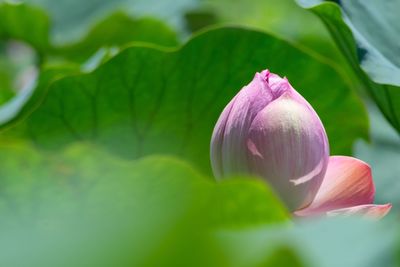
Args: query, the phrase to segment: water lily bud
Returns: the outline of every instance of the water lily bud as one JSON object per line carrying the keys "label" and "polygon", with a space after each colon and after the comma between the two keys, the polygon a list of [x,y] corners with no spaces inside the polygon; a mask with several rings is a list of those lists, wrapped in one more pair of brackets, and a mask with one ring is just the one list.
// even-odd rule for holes
{"label": "water lily bud", "polygon": [[329,146],[325,130],[318,116],[311,106],[289,83],[286,78],[282,78],[266,70],[256,74],[253,80],[236,95],[223,111],[215,127],[211,142],[211,159],[213,171],[217,179],[237,174],[249,174],[258,176],[266,180],[276,191],[291,210],[299,209],[308,206],[314,198],[323,180],[329,159]]}

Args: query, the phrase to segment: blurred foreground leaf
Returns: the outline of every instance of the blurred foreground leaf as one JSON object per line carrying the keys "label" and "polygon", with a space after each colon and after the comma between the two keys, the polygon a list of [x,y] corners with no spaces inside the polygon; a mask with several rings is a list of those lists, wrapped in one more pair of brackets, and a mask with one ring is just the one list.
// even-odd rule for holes
{"label": "blurred foreground leaf", "polygon": [[300,267],[305,266],[296,254],[292,249],[286,247],[282,247],[277,249],[263,262],[258,266],[263,267],[272,267],[281,266]]}
{"label": "blurred foreground leaf", "polygon": [[[314,107],[325,125],[331,144],[331,153],[336,154],[350,154],[354,139],[367,137],[367,118],[361,102],[349,88],[347,83],[331,66],[283,41],[265,33],[235,28],[221,28],[208,31],[194,38],[179,50],[169,51],[143,46],[134,46],[126,49],[91,73],[63,78],[53,83],[41,101],[29,101],[24,108],[25,112],[15,117],[12,122],[20,122],[15,131],[25,132],[25,137],[34,141],[37,145],[51,149],[58,149],[62,146],[78,140],[87,141],[105,146],[110,150],[127,157],[135,158],[150,154],[165,153],[183,157],[194,163],[204,171],[210,173],[209,154],[209,142],[214,125],[222,110],[238,91],[251,80],[256,72],[268,68],[272,71],[288,78],[292,84]],[[3,134],[13,135],[12,131]]]}
{"label": "blurred foreground leaf", "polygon": [[0,174],[2,186],[0,192],[0,235],[0,266],[203,266],[220,266],[226,260],[219,252],[210,236],[213,231],[222,227],[232,229],[254,225],[283,223],[288,218],[287,211],[271,191],[260,181],[248,179],[236,179],[218,184],[199,174],[187,164],[179,160],[161,156],[155,156],[135,161],[119,160],[91,146],[76,144],[58,153],[40,153],[25,144],[16,144],[10,141],[0,146]]}
{"label": "blurred foreground leaf", "polygon": [[400,58],[399,46],[400,30],[399,23],[400,1],[342,1],[340,6],[331,2],[304,0],[297,0],[301,5],[309,9],[313,12],[322,20],[345,57],[348,61],[364,86],[387,119],[398,132],[400,132]]}

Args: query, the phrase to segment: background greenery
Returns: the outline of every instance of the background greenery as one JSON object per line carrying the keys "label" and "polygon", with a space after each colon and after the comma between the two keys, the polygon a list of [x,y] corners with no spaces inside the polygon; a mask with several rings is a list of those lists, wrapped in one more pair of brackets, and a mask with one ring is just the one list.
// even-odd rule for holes
{"label": "background greenery", "polygon": [[[21,4],[0,3],[0,100],[3,104],[0,108],[0,209],[1,215],[0,266],[340,266],[398,266],[400,182],[399,102],[398,61],[398,2],[352,1],[341,4],[319,1],[263,0],[178,0],[53,1],[47,0],[31,0]],[[211,175],[208,149],[212,129],[222,109],[241,87],[250,81],[255,72],[266,68],[288,78],[292,84],[316,109],[327,129],[332,154],[354,155],[371,164],[376,185],[376,203],[393,202],[393,211],[379,222],[348,218],[293,221],[286,209],[267,185],[249,177],[238,177],[218,185]],[[35,67],[39,73],[34,83],[23,83],[36,77]]]}

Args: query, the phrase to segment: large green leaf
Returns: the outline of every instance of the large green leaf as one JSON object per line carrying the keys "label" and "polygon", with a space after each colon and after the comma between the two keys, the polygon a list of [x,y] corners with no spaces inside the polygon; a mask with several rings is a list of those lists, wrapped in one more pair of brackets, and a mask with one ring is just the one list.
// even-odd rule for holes
{"label": "large green leaf", "polygon": [[91,146],[76,144],[56,153],[41,153],[26,145],[8,141],[0,145],[1,168],[0,213],[2,219],[0,223],[0,266],[15,266],[220,266],[221,257],[215,254],[217,249],[207,245],[212,245],[210,233],[222,227],[232,229],[254,225],[283,223],[288,219],[287,211],[271,191],[260,181],[249,179],[235,179],[218,184],[196,172],[191,166],[177,159],[159,156],[133,161],[121,160]]}
{"label": "large green leaf", "polygon": [[336,3],[310,0],[297,0],[302,6],[308,8],[318,16],[323,21],[342,52],[363,84],[379,107],[383,114],[397,131],[400,132],[400,66],[398,60],[400,56],[398,49],[398,39],[400,35],[400,30],[398,16],[400,5],[398,1],[387,1],[384,3],[377,1],[341,1],[342,10]]}
{"label": "large green leaf", "polygon": [[365,111],[359,100],[349,88],[345,80],[337,73],[333,67],[273,36],[259,32],[234,28],[223,28],[206,32],[193,39],[180,49],[175,51],[168,51],[147,47],[136,46],[126,49],[92,73],[68,77],[53,83],[48,90],[44,100],[40,102],[30,101],[24,114],[16,117],[15,122],[27,117],[16,129],[25,129],[26,136],[42,147],[54,149],[77,140],[85,140],[102,145],[121,155],[133,158],[156,153],[166,153],[181,156],[193,162],[204,171],[209,172],[209,142],[214,125],[219,115],[225,106],[241,88],[253,78],[255,72],[268,68],[272,71],[288,77],[292,84],[316,109],[326,127],[330,139],[332,154],[350,154],[353,141],[358,138],[367,136],[367,123]]}

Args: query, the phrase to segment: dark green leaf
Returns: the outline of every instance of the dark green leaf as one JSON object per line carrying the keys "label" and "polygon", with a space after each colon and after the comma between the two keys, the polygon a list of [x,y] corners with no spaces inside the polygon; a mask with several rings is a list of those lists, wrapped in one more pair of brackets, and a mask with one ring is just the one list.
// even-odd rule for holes
{"label": "dark green leaf", "polygon": [[336,3],[319,1],[297,0],[301,5],[308,8],[318,16],[324,23],[330,32],[332,36],[366,89],[377,104],[384,115],[396,130],[400,133],[400,68],[398,60],[400,56],[398,49],[398,39],[400,35],[400,29],[398,21],[398,15],[400,8],[399,2],[395,1],[388,1],[384,3],[376,1],[343,1],[342,5],[343,11]]}

